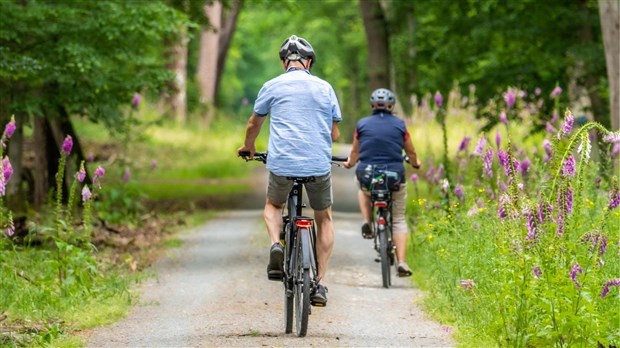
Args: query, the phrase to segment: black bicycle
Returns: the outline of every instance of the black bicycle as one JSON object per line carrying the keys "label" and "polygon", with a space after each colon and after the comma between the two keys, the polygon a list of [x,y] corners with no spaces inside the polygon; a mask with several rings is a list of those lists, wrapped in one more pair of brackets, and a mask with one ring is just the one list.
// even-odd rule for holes
{"label": "black bicycle", "polygon": [[[304,183],[315,181],[315,177],[286,177],[293,182],[293,187],[289,193],[286,205],[283,211],[283,226],[280,235],[281,242],[285,247],[285,255],[283,264],[284,276],[283,275],[285,306],[285,333],[291,333],[293,328],[293,319],[295,319],[295,332],[300,338],[307,334],[308,320],[311,310],[310,296],[316,291],[319,284],[315,243],[316,243],[316,229],[314,219],[303,215],[302,209],[306,206],[302,201]],[[253,160],[260,161],[266,164],[267,158],[267,152],[255,152]],[[240,152],[239,156],[249,161],[250,152]],[[347,158],[332,156],[332,161],[345,162]]]}
{"label": "black bicycle", "polygon": [[372,177],[369,188],[372,208],[371,220],[371,227],[374,232],[375,230],[374,247],[379,254],[379,261],[381,265],[382,283],[384,288],[389,288],[391,285],[391,268],[395,263],[395,247],[392,238],[392,201],[391,197],[392,191],[389,189],[388,182],[390,178],[388,176],[396,173],[388,171],[384,166],[372,166]]}

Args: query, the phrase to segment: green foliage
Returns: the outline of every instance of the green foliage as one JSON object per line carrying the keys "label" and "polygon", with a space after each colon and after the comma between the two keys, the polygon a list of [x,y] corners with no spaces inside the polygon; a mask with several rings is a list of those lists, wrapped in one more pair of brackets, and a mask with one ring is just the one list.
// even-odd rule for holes
{"label": "green foliage", "polygon": [[[408,210],[413,229],[411,257],[418,274],[415,279],[429,294],[426,304],[431,312],[438,313],[445,322],[454,325],[459,343],[468,346],[500,346],[512,347],[617,345],[620,341],[620,296],[614,282],[619,282],[620,266],[617,261],[620,250],[620,211],[611,205],[612,196],[620,198],[617,182],[603,179],[589,140],[593,131],[600,137],[620,137],[617,132],[613,134],[597,123],[588,123],[578,128],[570,126],[572,116],[568,110],[564,120],[555,120],[553,126],[560,131],[523,137],[521,132],[530,130],[533,115],[524,110],[536,110],[523,105],[524,109],[512,110],[508,121],[496,128],[504,129],[504,138],[498,147],[492,140],[493,129],[480,133],[480,128],[468,128],[466,134],[475,141],[479,133],[487,141],[483,149],[492,151],[489,175],[485,169],[486,158],[466,148],[450,155],[454,184],[448,192],[440,184],[445,174],[427,173],[423,182],[416,182],[414,199],[409,203]],[[457,126],[457,118],[474,119],[476,111],[450,107],[446,116],[446,130]],[[450,196],[451,210],[438,209],[446,196]],[[545,137],[551,140],[549,150],[540,145]],[[463,194],[457,194],[456,185],[463,189]]]}
{"label": "green foliage", "polygon": [[2,112],[44,115],[55,114],[60,106],[72,114],[81,114],[114,127],[121,125],[122,115],[119,111],[119,105],[128,105],[134,92],[146,89],[154,92],[160,90],[172,76],[165,68],[160,54],[164,38],[173,36],[184,26],[189,26],[185,16],[157,1],[42,1],[32,0],[27,2],[9,1],[0,1],[0,94],[6,97],[0,107]]}

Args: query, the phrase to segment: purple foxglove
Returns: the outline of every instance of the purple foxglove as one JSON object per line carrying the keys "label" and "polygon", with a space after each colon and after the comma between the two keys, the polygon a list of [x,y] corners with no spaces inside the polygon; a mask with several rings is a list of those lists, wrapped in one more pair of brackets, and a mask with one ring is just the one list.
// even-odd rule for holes
{"label": "purple foxglove", "polygon": [[611,143],[619,143],[620,141],[620,132],[616,132],[612,133],[609,133],[603,136],[603,141]]}
{"label": "purple foxglove", "polygon": [[458,151],[456,152],[461,152],[466,151],[467,148],[471,139],[471,137],[467,136],[465,136],[462,140],[458,148]]}
{"label": "purple foxglove", "polygon": [[2,173],[4,180],[5,185],[10,179],[13,173],[13,169],[9,159],[6,155],[2,160]]}
{"label": "purple foxglove", "polygon": [[461,201],[465,200],[464,199],[464,189],[462,185],[456,185],[454,189],[454,193],[458,198]]}
{"label": "purple foxglove", "polygon": [[616,208],[620,205],[620,190],[616,187],[609,192],[609,203],[608,208],[610,211]]}
{"label": "purple foxglove", "polygon": [[508,109],[512,109],[514,107],[516,100],[516,94],[514,90],[513,89],[509,89],[504,95],[504,99],[506,103]]}
{"label": "purple foxglove", "polygon": [[498,149],[500,148],[502,139],[501,140],[501,136],[499,132],[496,132],[495,137],[495,142]]}
{"label": "purple foxglove", "polygon": [[14,116],[12,116],[10,121],[6,124],[5,129],[3,134],[6,139],[10,139],[14,133],[16,129],[16,125]]}
{"label": "purple foxglove", "polygon": [[571,131],[574,123],[574,116],[568,111],[567,111],[565,116],[565,120],[563,125],[562,128],[562,132],[564,135],[568,135]]}
{"label": "purple foxglove", "polygon": [[82,183],[84,180],[86,176],[86,172],[84,166],[84,164],[82,163],[78,172],[76,172],[75,177],[78,182]]}
{"label": "purple foxglove", "polygon": [[613,286],[617,286],[616,287],[620,286],[620,278],[616,279],[614,279],[607,282],[606,283],[601,293],[601,298],[605,298],[609,292],[610,289],[609,288]]}
{"label": "purple foxglove", "polygon": [[482,136],[480,136],[476,145],[473,152],[473,155],[478,156],[482,156],[484,152],[484,149],[486,145],[486,139]]}
{"label": "purple foxglove", "polygon": [[550,98],[555,98],[561,94],[562,92],[562,88],[558,86],[556,86],[552,91],[550,95],[552,97]]}
{"label": "purple foxglove", "polygon": [[67,135],[63,142],[62,147],[62,152],[67,155],[69,155],[71,152],[73,145],[73,141],[71,136],[69,135]]}
{"label": "purple foxglove", "polygon": [[413,173],[410,177],[410,179],[413,183],[417,183],[417,182],[419,178],[417,174]]}
{"label": "purple foxglove", "polygon": [[550,122],[547,122],[546,125],[545,129],[548,133],[552,134],[556,134],[557,131]]}
{"label": "purple foxglove", "polygon": [[506,125],[508,122],[507,116],[505,112],[502,111],[500,114],[500,122],[501,122]]}
{"label": "purple foxglove", "polygon": [[137,110],[141,100],[141,97],[139,93],[135,93],[132,99],[132,107]]}
{"label": "purple foxglove", "polygon": [[575,159],[573,155],[571,154],[565,159],[563,163],[561,172],[564,177],[570,177],[574,176],[575,172]]}
{"label": "purple foxglove", "polygon": [[483,158],[483,173],[490,179],[493,175],[492,169],[493,155],[493,151],[492,149],[488,149],[485,154]]}
{"label": "purple foxglove", "polygon": [[583,271],[579,264],[575,263],[571,269],[570,274],[571,281],[573,281],[577,287],[578,288],[580,288],[580,284],[577,278],[578,275],[583,273]]}
{"label": "purple foxglove", "polygon": [[440,92],[438,91],[437,91],[434,96],[434,100],[437,107],[441,107],[442,106],[443,98]]}
{"label": "purple foxglove", "polygon": [[520,162],[520,164],[519,168],[521,172],[522,175],[525,176],[529,170],[530,165],[531,163],[529,159],[529,158],[526,157],[523,161]]}
{"label": "purple foxglove", "polygon": [[90,190],[87,185],[84,185],[84,186],[81,193],[83,202],[86,202],[91,199],[92,195],[92,194]]}
{"label": "purple foxglove", "polygon": [[538,279],[541,277],[542,273],[539,267],[537,266],[535,267],[533,267],[532,271],[535,277]]}

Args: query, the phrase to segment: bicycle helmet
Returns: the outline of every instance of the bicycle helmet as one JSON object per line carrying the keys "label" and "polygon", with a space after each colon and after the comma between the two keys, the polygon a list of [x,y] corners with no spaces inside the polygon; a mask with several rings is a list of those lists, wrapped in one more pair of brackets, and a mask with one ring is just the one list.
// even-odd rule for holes
{"label": "bicycle helmet", "polygon": [[314,50],[310,43],[304,39],[296,36],[297,35],[292,35],[283,42],[280,48],[279,53],[280,60],[295,61],[308,58],[312,59],[311,66],[316,61]]}
{"label": "bicycle helmet", "polygon": [[396,101],[395,96],[393,92],[387,89],[383,88],[379,88],[372,92],[370,99],[370,101],[374,109],[391,109],[394,105]]}

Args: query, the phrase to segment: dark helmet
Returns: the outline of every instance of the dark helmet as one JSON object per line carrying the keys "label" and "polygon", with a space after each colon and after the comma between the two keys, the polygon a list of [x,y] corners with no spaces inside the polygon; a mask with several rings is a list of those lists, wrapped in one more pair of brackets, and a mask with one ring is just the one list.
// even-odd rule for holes
{"label": "dark helmet", "polygon": [[390,106],[394,106],[396,100],[395,96],[393,92],[387,89],[383,88],[379,88],[372,92],[370,99],[371,103],[375,109],[386,109]]}
{"label": "dark helmet", "polygon": [[281,60],[289,60],[294,61],[302,59],[311,58],[312,60],[312,65],[315,61],[315,53],[313,48],[308,41],[295,35],[293,35],[286,39],[281,46],[279,52],[279,56]]}

